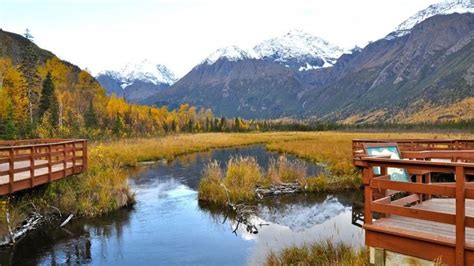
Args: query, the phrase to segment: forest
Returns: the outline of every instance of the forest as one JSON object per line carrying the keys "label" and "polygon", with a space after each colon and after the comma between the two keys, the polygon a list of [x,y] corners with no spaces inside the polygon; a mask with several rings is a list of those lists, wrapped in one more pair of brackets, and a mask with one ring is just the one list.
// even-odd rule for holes
{"label": "forest", "polygon": [[168,110],[167,106],[159,107],[152,107],[127,103],[125,100],[114,95],[107,96],[104,90],[88,72],[82,70],[76,75],[77,70],[54,57],[39,65],[24,63],[17,65],[13,64],[11,58],[0,58],[0,139],[71,137],[80,137],[92,139],[100,139],[116,137],[141,137],[161,135],[168,133],[238,131],[258,130],[258,123],[246,121],[240,118],[227,119],[214,117],[210,109],[193,107],[187,104],[182,104],[177,110]]}

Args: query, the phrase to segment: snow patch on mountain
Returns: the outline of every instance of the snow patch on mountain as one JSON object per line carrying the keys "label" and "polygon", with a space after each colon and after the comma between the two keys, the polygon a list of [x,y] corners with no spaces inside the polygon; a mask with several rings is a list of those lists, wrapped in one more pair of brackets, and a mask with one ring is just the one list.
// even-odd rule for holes
{"label": "snow patch on mountain", "polygon": [[[332,66],[342,54],[346,52],[345,50],[321,38],[300,30],[293,30],[282,36],[269,39],[258,44],[253,48],[258,58],[270,58],[277,62],[286,63],[296,60],[300,65],[299,71]],[[317,65],[306,62],[312,59],[320,59]]]}
{"label": "snow patch on mountain", "polygon": [[203,60],[202,64],[209,64],[209,65],[213,64],[219,60],[219,59],[224,58],[230,61],[237,61],[245,59],[253,58],[255,56],[253,56],[251,51],[246,51],[234,45],[232,46],[224,47],[217,50],[210,55],[204,60]]}
{"label": "snow patch on mountain", "polygon": [[127,64],[119,70],[112,70],[100,72],[98,75],[107,75],[121,82],[121,86],[123,89],[131,85],[136,81],[140,81],[148,83],[151,83],[155,85],[164,84],[172,85],[177,79],[176,75],[169,69],[165,66],[161,64],[157,64],[153,63],[147,59],[139,61],[130,63]]}
{"label": "snow patch on mountain", "polygon": [[121,69],[120,74],[123,77],[128,81],[131,82],[138,80],[146,82],[150,82],[156,85],[160,83],[163,84],[173,84],[177,79],[174,73],[165,66],[161,64],[155,64],[150,61],[146,59],[139,62],[131,63],[126,65]]}
{"label": "snow patch on mountain", "polygon": [[474,0],[449,0],[431,5],[427,8],[418,12],[414,15],[409,18],[402,23],[392,32],[385,37],[385,39],[390,40],[400,37],[404,36],[410,33],[412,28],[417,24],[427,19],[436,15],[444,14],[463,13],[474,13]]}
{"label": "snow patch on mountain", "polygon": [[219,49],[206,58],[200,63],[211,65],[218,61],[219,59],[224,58],[230,61],[237,61],[247,59],[253,59],[270,60],[295,69],[302,71],[332,66],[342,54],[348,51],[328,42],[323,39],[300,30],[293,30],[282,36],[269,39],[262,42],[256,45],[251,49],[244,50],[236,46],[230,46]]}

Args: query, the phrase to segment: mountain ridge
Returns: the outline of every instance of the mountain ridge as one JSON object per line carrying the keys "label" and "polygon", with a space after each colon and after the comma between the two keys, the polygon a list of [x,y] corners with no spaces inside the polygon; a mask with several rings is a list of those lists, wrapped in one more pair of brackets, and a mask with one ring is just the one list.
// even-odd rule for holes
{"label": "mountain ridge", "polygon": [[[335,121],[375,122],[380,121],[409,121],[409,114],[415,114],[423,108],[422,104],[448,106],[473,95],[473,89],[469,82],[462,82],[460,77],[470,75],[468,71],[474,62],[470,55],[473,36],[474,15],[470,13],[460,14],[455,13],[446,15],[435,15],[417,24],[411,29],[411,33],[392,39],[383,38],[368,45],[361,49],[357,48],[340,56],[332,66],[300,71],[275,61],[252,58],[240,58],[236,60],[219,59],[212,64],[208,64],[202,69],[202,65],[194,69],[169,88],[147,99],[147,104],[166,104],[172,106],[186,102],[193,105],[211,107],[218,115],[239,116],[250,118],[306,117]],[[412,96],[420,97],[418,101],[411,101]]]}

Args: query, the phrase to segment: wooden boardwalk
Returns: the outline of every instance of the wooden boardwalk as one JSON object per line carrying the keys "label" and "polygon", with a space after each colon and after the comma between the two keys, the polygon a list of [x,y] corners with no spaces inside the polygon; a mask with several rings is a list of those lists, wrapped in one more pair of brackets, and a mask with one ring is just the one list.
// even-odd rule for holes
{"label": "wooden boardwalk", "polygon": [[15,141],[0,141],[0,195],[7,195],[18,191],[27,189],[82,172],[87,168],[87,140],[40,139],[35,140]]}
{"label": "wooden boardwalk", "polygon": [[[390,263],[384,256],[395,253],[429,261],[439,260],[449,265],[474,265],[474,182],[468,182],[474,179],[474,140],[353,140],[354,164],[362,169],[365,190],[364,217],[364,226],[367,245],[380,251],[384,263]],[[401,159],[392,159],[386,156],[367,156],[365,146],[373,145],[374,142],[382,145],[398,145],[401,155]],[[411,178],[408,182],[394,181],[388,172],[389,168],[405,169]],[[451,178],[455,182],[433,182],[432,177],[436,175]]]}

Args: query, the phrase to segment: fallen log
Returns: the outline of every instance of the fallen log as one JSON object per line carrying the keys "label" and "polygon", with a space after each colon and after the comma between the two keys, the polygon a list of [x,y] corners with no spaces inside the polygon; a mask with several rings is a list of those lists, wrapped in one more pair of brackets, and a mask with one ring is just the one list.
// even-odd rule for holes
{"label": "fallen log", "polygon": [[256,187],[255,192],[260,199],[264,197],[265,196],[275,196],[285,194],[291,194],[298,193],[303,191],[301,185],[298,183],[279,183],[266,188]]}
{"label": "fallen log", "polygon": [[44,218],[43,216],[36,213],[35,213],[24,221],[23,223],[14,230],[10,232],[9,236],[4,236],[0,241],[0,246],[10,245],[15,244],[17,240],[23,236],[29,231],[33,230],[34,229],[43,222]]}

